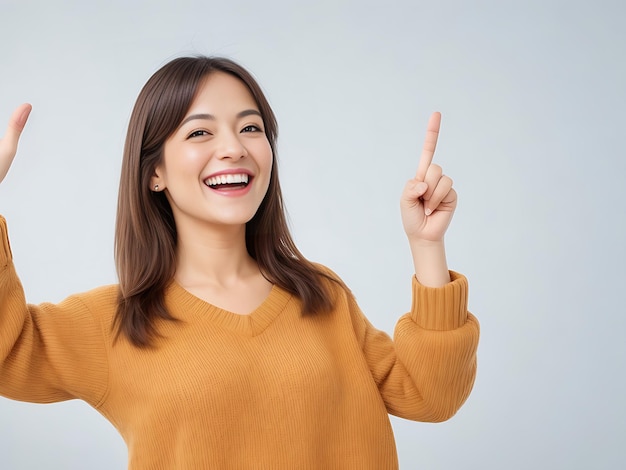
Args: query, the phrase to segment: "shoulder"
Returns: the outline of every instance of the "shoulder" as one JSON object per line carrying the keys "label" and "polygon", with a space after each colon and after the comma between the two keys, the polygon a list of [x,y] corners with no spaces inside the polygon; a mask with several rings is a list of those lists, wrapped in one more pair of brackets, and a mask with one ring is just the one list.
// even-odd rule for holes
{"label": "shoulder", "polygon": [[116,303],[117,301],[119,290],[119,286],[115,284],[100,286],[84,292],[75,294],[74,295],[79,298],[83,301],[87,303],[108,303],[112,302]]}
{"label": "shoulder", "polygon": [[112,324],[118,304],[119,285],[115,284],[98,287],[81,293],[75,294],[71,297],[81,302],[100,323],[108,324]]}
{"label": "shoulder", "polygon": [[353,300],[353,295],[351,291],[340,276],[337,273],[327,266],[319,263],[314,262],[313,264],[327,287],[332,294],[335,302],[338,300]]}
{"label": "shoulder", "polygon": [[314,267],[317,269],[319,274],[324,278],[335,283],[340,285],[345,288],[347,288],[341,277],[337,273],[327,266],[317,262],[313,262]]}
{"label": "shoulder", "polygon": [[319,272],[328,277],[335,279],[340,280],[340,279],[339,275],[330,268],[327,266],[320,263],[315,262],[311,262]]}

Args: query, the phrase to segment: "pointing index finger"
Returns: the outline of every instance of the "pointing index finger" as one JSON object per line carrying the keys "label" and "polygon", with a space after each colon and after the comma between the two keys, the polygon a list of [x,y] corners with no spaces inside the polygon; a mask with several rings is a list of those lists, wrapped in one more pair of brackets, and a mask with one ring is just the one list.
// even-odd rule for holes
{"label": "pointing index finger", "polygon": [[433,157],[435,151],[439,133],[441,118],[441,114],[438,112],[434,112],[429,119],[424,143],[415,178],[419,181],[424,181],[427,171],[432,161]]}

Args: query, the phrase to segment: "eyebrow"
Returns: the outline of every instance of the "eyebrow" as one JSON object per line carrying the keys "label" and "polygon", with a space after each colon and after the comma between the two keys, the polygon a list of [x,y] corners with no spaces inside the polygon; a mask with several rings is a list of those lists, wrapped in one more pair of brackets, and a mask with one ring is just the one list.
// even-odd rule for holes
{"label": "eyebrow", "polygon": [[[192,120],[200,119],[207,120],[215,120],[215,116],[207,113],[202,113],[200,114],[194,114],[187,117],[182,121],[179,127],[183,126],[184,124]],[[238,119],[252,115],[258,116],[262,118],[261,113],[254,109],[249,109],[239,112],[236,116]]]}

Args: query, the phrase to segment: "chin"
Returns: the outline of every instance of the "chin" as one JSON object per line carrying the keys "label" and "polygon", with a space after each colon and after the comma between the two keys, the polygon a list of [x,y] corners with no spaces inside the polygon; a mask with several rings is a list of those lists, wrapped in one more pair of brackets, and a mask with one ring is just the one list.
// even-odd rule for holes
{"label": "chin", "polygon": [[218,225],[233,226],[242,225],[246,225],[255,216],[256,212],[251,213],[243,214],[225,214],[220,217],[218,217],[212,221]]}

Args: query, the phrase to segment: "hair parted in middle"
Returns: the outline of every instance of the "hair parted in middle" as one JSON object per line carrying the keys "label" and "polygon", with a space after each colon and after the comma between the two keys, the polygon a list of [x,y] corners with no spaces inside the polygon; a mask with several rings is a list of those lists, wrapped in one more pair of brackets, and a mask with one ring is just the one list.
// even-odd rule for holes
{"label": "hair parted in middle", "polygon": [[278,176],[276,150],[278,128],[275,116],[259,85],[250,73],[241,66],[226,57],[178,57],[160,68],[145,84],[138,97],[131,115],[124,149],[119,191],[115,237],[115,259],[119,282],[118,304],[115,321],[116,335],[125,337],[136,346],[147,347],[158,333],[155,323],[158,319],[175,320],[166,309],[164,298],[165,290],[174,279],[176,264],[177,230],[172,210],[165,194],[151,190],[150,180],[163,157],[164,143],[176,130],[184,118],[205,78],[212,73],[223,72],[238,78],[248,88],[260,111],[274,160],[267,192],[256,214],[246,225],[246,247],[251,257],[256,260],[262,273],[268,280],[295,295],[301,300],[304,314],[327,312],[333,305],[327,280],[342,283],[330,273],[319,268],[300,253],[289,233]]}

